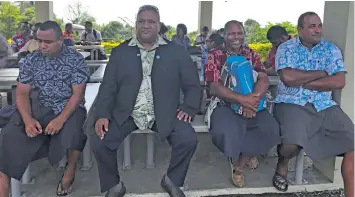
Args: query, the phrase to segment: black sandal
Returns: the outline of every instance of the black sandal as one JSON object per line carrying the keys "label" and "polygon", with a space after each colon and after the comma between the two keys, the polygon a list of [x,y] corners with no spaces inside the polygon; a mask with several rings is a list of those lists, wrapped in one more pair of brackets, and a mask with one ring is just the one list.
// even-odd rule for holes
{"label": "black sandal", "polygon": [[276,189],[280,191],[285,192],[288,190],[288,184],[287,177],[282,176],[280,173],[276,172],[275,173],[272,180],[273,184],[273,185]]}
{"label": "black sandal", "polygon": [[[71,189],[73,182],[74,184],[75,177],[75,173],[72,179],[69,184],[69,188],[68,186],[65,190],[63,187],[63,179],[65,171],[64,171],[60,180],[57,186],[57,193],[56,191],[57,196],[65,196],[69,195],[72,191],[72,187]],[[66,163],[65,169],[66,171],[67,165]],[[67,190],[66,191],[66,192],[63,191]],[[62,192],[59,192],[60,191]]]}

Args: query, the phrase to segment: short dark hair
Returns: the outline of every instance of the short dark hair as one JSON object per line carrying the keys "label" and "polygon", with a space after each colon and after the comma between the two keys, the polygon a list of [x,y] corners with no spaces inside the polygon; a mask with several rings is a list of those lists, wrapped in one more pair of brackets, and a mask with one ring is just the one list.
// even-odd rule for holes
{"label": "short dark hair", "polygon": [[209,27],[208,26],[204,26],[202,29],[203,32],[209,31]]}
{"label": "short dark hair", "polygon": [[143,12],[146,11],[152,11],[157,14],[159,23],[160,21],[160,15],[159,10],[156,6],[152,5],[144,5],[140,7],[138,11],[137,16]]}
{"label": "short dark hair", "polygon": [[39,28],[42,23],[41,22],[37,22],[39,23],[35,23],[33,26],[36,28]]}
{"label": "short dark hair", "polygon": [[66,23],[65,25],[65,29],[66,28],[73,25],[72,23]]}
{"label": "short dark hair", "polygon": [[218,31],[220,33],[222,33],[226,30],[224,28],[220,28]]}
{"label": "short dark hair", "polygon": [[164,23],[161,23],[161,28],[159,34],[166,34],[164,33],[168,32],[169,29],[168,28]]}
{"label": "short dark hair", "polygon": [[215,42],[216,46],[217,46],[221,45],[224,41],[224,39],[220,34],[216,33],[212,33],[209,37],[208,39],[214,42]]}
{"label": "short dark hair", "polygon": [[281,26],[277,25],[274,26],[273,26],[267,31],[267,35],[266,36],[268,40],[277,39],[281,38],[283,36],[288,36],[288,34],[285,28]]}
{"label": "short dark hair", "polygon": [[178,32],[180,28],[183,32],[185,36],[187,33],[187,28],[185,24],[180,23],[180,24],[177,25],[176,30]]}
{"label": "short dark hair", "polygon": [[244,26],[242,22],[235,20],[231,20],[229,21],[225,24],[224,29],[227,29],[231,24],[235,24],[240,25],[240,28],[241,26],[244,32]]}
{"label": "short dark hair", "polygon": [[58,23],[54,21],[49,20],[44,22],[39,26],[39,30],[44,31],[52,29],[55,33],[57,38],[60,38],[62,36],[62,32],[61,28]]}
{"label": "short dark hair", "polygon": [[314,12],[310,11],[308,12],[306,12],[302,14],[299,16],[297,25],[298,27],[302,27],[303,29],[304,25],[304,18],[307,16],[318,16],[318,14]]}
{"label": "short dark hair", "polygon": [[93,26],[93,23],[91,21],[87,21],[86,20],[85,25],[88,25]]}

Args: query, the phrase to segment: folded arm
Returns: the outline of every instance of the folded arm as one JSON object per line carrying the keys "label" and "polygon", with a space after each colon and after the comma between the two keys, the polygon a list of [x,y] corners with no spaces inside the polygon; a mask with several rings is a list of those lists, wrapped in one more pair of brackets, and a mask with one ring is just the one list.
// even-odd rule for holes
{"label": "folded arm", "polygon": [[338,89],[343,89],[345,86],[345,72],[339,72],[334,75],[329,76],[312,81],[304,85],[303,87],[307,89],[321,91],[332,91]]}
{"label": "folded arm", "polygon": [[304,71],[299,69],[289,68],[286,68],[278,70],[278,73],[280,77],[280,79],[286,86],[293,87],[299,87],[312,81],[328,76],[327,72],[325,71]]}

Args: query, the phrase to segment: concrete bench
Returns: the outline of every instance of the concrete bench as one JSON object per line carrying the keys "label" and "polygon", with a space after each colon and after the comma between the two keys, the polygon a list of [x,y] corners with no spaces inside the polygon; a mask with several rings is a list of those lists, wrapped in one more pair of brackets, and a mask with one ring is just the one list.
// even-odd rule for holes
{"label": "concrete bench", "polygon": [[[123,169],[127,170],[131,169],[131,148],[130,144],[131,144],[130,136],[133,134],[145,134],[147,138],[147,144],[146,151],[147,149],[146,163],[146,167],[149,168],[153,168],[155,167],[154,158],[154,142],[155,132],[151,130],[147,129],[145,130],[135,130],[131,135],[127,136],[123,143],[124,143],[124,147],[123,148],[124,150]],[[295,183],[298,184],[302,184],[303,176],[303,170],[304,152],[302,149],[299,154],[296,158],[295,175]],[[204,121],[204,115],[197,115],[192,123],[193,127],[197,133],[207,133],[208,131],[208,127],[206,123]],[[268,110],[272,113],[273,106],[271,106]],[[270,153],[267,155],[271,155]]]}

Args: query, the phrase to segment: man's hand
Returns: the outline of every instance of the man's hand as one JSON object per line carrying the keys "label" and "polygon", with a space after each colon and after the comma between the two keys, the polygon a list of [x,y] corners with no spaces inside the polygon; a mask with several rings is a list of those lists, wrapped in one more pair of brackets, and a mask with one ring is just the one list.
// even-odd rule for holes
{"label": "man's hand", "polygon": [[96,133],[100,138],[101,140],[103,139],[105,134],[108,130],[109,120],[106,118],[101,118],[97,120],[95,125],[95,129]]}
{"label": "man's hand", "polygon": [[56,118],[51,121],[50,121],[45,130],[45,133],[49,135],[54,135],[58,133],[62,128],[64,124],[64,121],[60,120],[62,119]]}
{"label": "man's hand", "polygon": [[256,112],[259,105],[260,97],[260,93],[253,93],[249,94],[245,96],[241,96],[241,99],[239,101],[241,105],[245,108],[247,108],[254,112]]}
{"label": "man's hand", "polygon": [[177,117],[179,120],[183,120],[183,121],[191,123],[192,119],[193,118],[186,113],[179,109],[177,110],[178,112]]}
{"label": "man's hand", "polygon": [[248,108],[244,107],[243,108],[243,116],[246,118],[252,118],[256,117],[256,112],[255,112],[252,110]]}
{"label": "man's hand", "polygon": [[28,120],[24,120],[25,125],[25,129],[27,136],[33,138],[31,137],[36,137],[37,135],[42,133],[42,128],[39,122],[36,120],[32,118]]}

